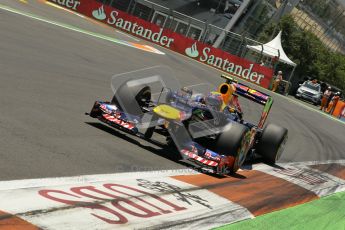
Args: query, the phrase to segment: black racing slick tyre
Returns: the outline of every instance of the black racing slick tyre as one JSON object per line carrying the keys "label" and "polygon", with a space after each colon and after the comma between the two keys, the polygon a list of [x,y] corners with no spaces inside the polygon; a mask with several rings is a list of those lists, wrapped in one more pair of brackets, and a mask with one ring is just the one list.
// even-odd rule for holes
{"label": "black racing slick tyre", "polygon": [[288,131],[287,129],[274,124],[268,124],[264,129],[262,133],[262,135],[257,146],[257,153],[263,157],[264,161],[271,164],[275,164],[278,161],[282,154],[284,150],[288,137]]}
{"label": "black racing slick tyre", "polygon": [[216,146],[216,152],[222,155],[234,157],[234,162],[232,166],[228,169],[230,173],[234,173],[241,167],[245,160],[248,151],[247,147],[250,141],[247,135],[249,131],[248,127],[245,126],[239,123],[231,123],[226,125],[223,131],[217,139]]}
{"label": "black racing slick tyre", "polygon": [[[111,101],[111,104],[113,104],[117,106],[122,110],[127,113],[134,115],[140,115],[144,112],[143,108],[147,102],[151,101],[151,90],[149,86],[129,86],[125,83],[117,89]],[[137,104],[139,105],[139,107],[134,105]]]}

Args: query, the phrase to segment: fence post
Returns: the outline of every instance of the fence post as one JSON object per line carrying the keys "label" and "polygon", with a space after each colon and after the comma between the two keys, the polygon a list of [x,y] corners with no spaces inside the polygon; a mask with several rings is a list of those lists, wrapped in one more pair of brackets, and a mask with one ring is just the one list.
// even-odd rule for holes
{"label": "fence post", "polygon": [[126,11],[128,13],[130,13],[131,6],[133,5],[133,1],[135,0],[130,0],[128,7]]}
{"label": "fence post", "polygon": [[245,40],[245,38],[242,34],[241,37],[241,42],[239,46],[238,51],[236,54],[238,56],[242,57],[242,53],[243,47],[242,47]]}
{"label": "fence post", "polygon": [[174,20],[173,10],[170,8],[169,7],[169,12],[170,22],[168,28],[169,29],[173,31],[173,32],[175,31],[171,28]]}
{"label": "fence post", "polygon": [[151,10],[148,18],[147,21],[151,22],[151,18],[153,15],[155,11],[154,8],[154,6],[155,5],[151,4]]}
{"label": "fence post", "polygon": [[[226,30],[225,32],[224,28],[222,32],[220,33],[225,35],[224,36],[220,45],[220,47],[215,47],[218,48],[219,48],[226,51],[224,48],[225,41],[227,37],[228,34]],[[220,34],[219,36],[221,36]]]}
{"label": "fence post", "polygon": [[208,29],[209,26],[206,22],[205,25],[204,31],[201,37],[200,41],[204,43],[205,43],[205,41],[209,32]]}
{"label": "fence post", "polygon": [[185,36],[188,37],[190,36],[188,36],[191,26],[191,18],[188,18],[188,25],[187,30]]}
{"label": "fence post", "polygon": [[134,15],[136,7],[137,7],[137,2],[138,1],[134,0],[134,4],[132,9],[130,13],[132,15]]}

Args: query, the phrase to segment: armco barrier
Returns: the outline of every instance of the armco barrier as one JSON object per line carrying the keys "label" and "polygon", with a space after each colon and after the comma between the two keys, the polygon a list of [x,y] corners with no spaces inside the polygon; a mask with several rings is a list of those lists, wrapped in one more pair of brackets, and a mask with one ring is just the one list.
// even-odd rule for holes
{"label": "armco barrier", "polygon": [[92,18],[96,19],[115,28],[126,32],[138,37],[149,41],[194,59],[200,62],[204,63],[248,81],[266,88],[268,88],[273,75],[273,69],[254,63],[246,59],[227,53],[220,49],[214,48],[208,45],[176,33],[168,29],[164,29],[154,24],[109,6],[104,5],[96,0],[49,0],[49,1]]}

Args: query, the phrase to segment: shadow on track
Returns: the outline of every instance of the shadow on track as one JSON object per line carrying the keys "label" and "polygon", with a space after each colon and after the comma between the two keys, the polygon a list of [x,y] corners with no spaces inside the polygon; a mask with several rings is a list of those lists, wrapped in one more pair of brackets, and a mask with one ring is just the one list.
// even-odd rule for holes
{"label": "shadow on track", "polygon": [[136,145],[140,147],[157,155],[172,161],[177,162],[181,159],[178,153],[172,149],[167,147],[167,145],[158,141],[146,139],[144,140],[160,148],[155,148],[151,146],[145,145],[144,145],[138,141],[131,137],[133,135],[120,130],[114,129],[105,125],[101,123],[93,122],[84,122],[88,125],[106,132],[112,135],[122,139],[128,142]]}
{"label": "shadow on track", "polygon": [[252,160],[246,161],[244,165],[241,166],[241,169],[246,170],[253,170],[253,165],[260,163],[262,163],[270,166],[277,169],[285,169],[285,168],[280,166],[276,164],[267,163],[263,161],[259,160],[261,159],[255,159],[257,160]]}
{"label": "shadow on track", "polygon": [[[167,144],[159,142],[160,141],[149,139],[141,139],[143,140],[158,147],[159,148],[155,148],[151,146],[145,145],[136,140],[132,137],[133,135],[122,130],[115,129],[108,126],[104,124],[96,122],[84,122],[88,125],[101,130],[124,140],[128,142],[136,145],[159,156],[177,163],[199,172],[216,178],[220,179],[228,177],[232,177],[240,179],[246,179],[246,177],[238,173],[236,173],[224,176],[208,172],[200,168],[194,167],[187,163],[180,161],[182,159],[178,152],[175,148],[169,147]],[[247,170],[252,170],[252,164],[259,163],[259,161],[251,161],[245,165],[240,168]],[[274,167],[281,167],[276,165],[271,166]],[[136,137],[139,138],[141,137]]]}

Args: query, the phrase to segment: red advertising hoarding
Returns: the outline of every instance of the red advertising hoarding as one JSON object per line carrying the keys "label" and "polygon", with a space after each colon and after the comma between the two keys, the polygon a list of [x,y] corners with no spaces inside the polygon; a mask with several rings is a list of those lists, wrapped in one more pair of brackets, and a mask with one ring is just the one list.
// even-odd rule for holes
{"label": "red advertising hoarding", "polygon": [[162,28],[154,24],[114,8],[103,4],[95,0],[48,0],[50,1],[75,11],[91,18],[93,18],[111,26],[141,38],[155,43],[161,46],[172,50],[181,54],[185,55],[198,61],[209,65],[263,87],[268,88],[273,75],[273,69],[259,65],[248,60],[228,53],[221,50],[171,31],[171,30]]}

